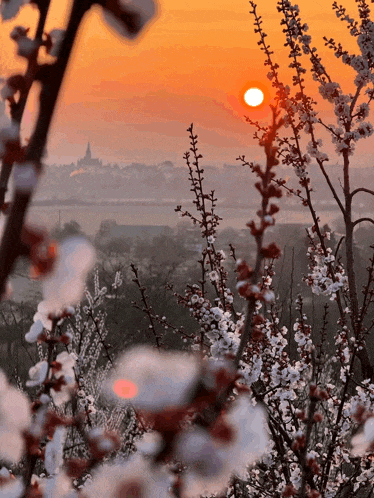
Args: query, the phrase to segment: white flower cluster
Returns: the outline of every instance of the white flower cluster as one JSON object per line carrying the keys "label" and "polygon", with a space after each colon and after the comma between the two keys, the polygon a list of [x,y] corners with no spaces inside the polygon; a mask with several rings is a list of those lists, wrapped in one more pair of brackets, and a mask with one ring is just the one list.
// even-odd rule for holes
{"label": "white flower cluster", "polygon": [[344,124],[350,121],[351,117],[351,110],[350,105],[352,100],[351,96],[340,93],[334,98],[334,112],[337,118],[339,123]]}
{"label": "white flower cluster", "polygon": [[239,332],[239,326],[233,322],[230,312],[225,312],[218,307],[211,307],[213,308],[207,309],[200,322],[203,326],[206,325],[206,336],[211,342],[210,350],[212,357],[219,358],[230,352],[235,354],[240,341]]}
{"label": "white flower cluster", "polygon": [[341,93],[341,89],[339,84],[335,82],[327,82],[319,86],[319,92],[323,98],[327,100],[332,103],[334,102],[336,97]]}
{"label": "white flower cluster", "polygon": [[307,146],[307,151],[310,157],[314,157],[317,161],[322,162],[326,161],[328,160],[328,156],[327,154],[320,151],[319,149],[322,145],[322,141],[323,140],[319,139],[314,142],[310,141]]}
{"label": "white flower cluster", "polygon": [[57,355],[55,362],[55,371],[52,376],[47,360],[42,360],[32,367],[30,368],[29,373],[30,380],[26,381],[26,386],[33,387],[43,384],[46,380],[52,378],[56,381],[60,380],[61,382],[57,382],[58,386],[55,388],[51,387],[51,395],[56,406],[60,406],[68,401],[76,386],[74,367],[77,357],[75,353],[68,353],[65,351]]}
{"label": "white flower cluster", "polygon": [[295,331],[294,337],[296,344],[297,342],[298,347],[297,349],[300,354],[305,353],[307,357],[314,347],[313,342],[311,336],[311,331],[310,326],[305,324],[304,321],[307,318],[304,314],[302,322],[299,318],[297,318],[293,327],[294,333]]}
{"label": "white flower cluster", "polygon": [[[289,384],[296,384],[300,379],[300,371],[296,367],[289,365],[283,367],[277,362],[275,362],[272,367],[271,377],[273,386],[285,386]],[[294,392],[291,399],[295,399],[296,396]]]}
{"label": "white flower cluster", "polygon": [[312,271],[305,280],[311,288],[313,293],[317,295],[323,294],[321,295],[331,296],[329,300],[334,300],[338,291],[347,287],[348,280],[344,270],[341,264],[335,264],[332,271],[332,267],[331,263],[334,263],[335,259],[330,248],[327,248],[328,256],[324,255],[321,245],[317,243],[317,246],[308,248],[308,255],[311,260],[310,267]]}
{"label": "white flower cluster", "polygon": [[[239,343],[239,334],[238,336],[239,326],[232,319],[232,314],[228,311],[224,311],[218,306],[213,307],[208,299],[204,299],[200,294],[198,286],[194,286],[196,293],[189,296],[187,302],[191,315],[198,321],[201,326],[205,336],[211,341],[211,355],[216,358],[222,357],[226,353],[230,352],[235,354]],[[225,288],[224,295],[228,305],[234,300],[230,289]],[[210,280],[215,282],[219,278],[217,270],[209,273]],[[194,351],[200,349],[199,344],[195,344],[191,347]]]}
{"label": "white flower cluster", "polygon": [[304,129],[305,133],[310,134],[312,133],[312,129],[313,125],[314,124],[318,122],[317,114],[318,113],[312,110],[308,110],[308,112],[301,110],[299,114],[300,120],[304,125]]}

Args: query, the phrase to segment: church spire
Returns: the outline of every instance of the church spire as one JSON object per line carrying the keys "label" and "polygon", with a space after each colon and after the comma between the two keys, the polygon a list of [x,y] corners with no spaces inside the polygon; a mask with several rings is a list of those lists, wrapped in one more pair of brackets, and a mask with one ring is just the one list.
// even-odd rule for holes
{"label": "church spire", "polygon": [[85,156],[77,161],[77,166],[81,167],[85,167],[102,166],[102,160],[95,158],[92,157],[90,142],[87,142],[87,147],[86,151]]}
{"label": "church spire", "polygon": [[92,157],[91,155],[90,142],[88,142],[87,147],[85,158],[86,159],[91,159]]}

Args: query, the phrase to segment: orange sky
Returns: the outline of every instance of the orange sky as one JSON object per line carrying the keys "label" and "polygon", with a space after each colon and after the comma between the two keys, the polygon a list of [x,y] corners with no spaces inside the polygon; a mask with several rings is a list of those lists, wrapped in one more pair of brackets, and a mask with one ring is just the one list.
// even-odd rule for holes
{"label": "orange sky", "polygon": [[[159,16],[137,43],[131,43],[114,34],[106,25],[98,8],[89,13],[83,24],[61,95],[50,136],[47,162],[73,161],[84,154],[87,140],[91,141],[94,154],[108,161],[158,163],[169,159],[181,165],[184,151],[188,149],[188,138],[185,130],[193,121],[200,136],[200,147],[205,163],[215,164],[234,163],[239,153],[260,160],[259,152],[252,139],[252,129],[234,110],[230,102],[237,98],[246,81],[259,80],[268,83],[261,53],[258,49],[248,2],[244,0],[191,0],[185,3],[174,0],[163,0],[159,5]],[[331,73],[341,80],[342,74],[348,74],[343,65],[324,49],[322,38],[323,34],[346,43],[348,32],[332,11],[330,3],[319,0],[299,0],[298,3],[317,45],[330,63]],[[21,63],[14,60],[14,47],[7,34],[15,24],[35,26],[35,11],[27,5],[15,22],[4,23],[0,39],[1,72],[8,75]],[[260,0],[258,8],[264,19],[264,26],[279,62],[287,63],[275,0]],[[50,29],[62,27],[64,22],[63,9],[69,2],[54,0],[53,10],[46,26]],[[25,134],[29,133],[31,118],[35,104],[30,100]],[[348,0],[343,2],[356,17],[355,0]]]}

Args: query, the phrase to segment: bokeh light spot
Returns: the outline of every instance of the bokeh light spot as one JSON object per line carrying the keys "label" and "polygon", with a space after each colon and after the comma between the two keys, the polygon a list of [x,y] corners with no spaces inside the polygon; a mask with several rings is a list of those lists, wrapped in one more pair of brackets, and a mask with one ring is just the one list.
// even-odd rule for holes
{"label": "bokeh light spot", "polygon": [[116,381],[115,382],[113,386],[113,390],[116,395],[122,398],[129,399],[135,397],[138,392],[138,389],[136,385],[132,382],[128,380],[124,379],[120,379]]}
{"label": "bokeh light spot", "polygon": [[264,93],[259,88],[253,87],[247,90],[244,95],[244,99],[247,105],[254,107],[261,105],[264,99]]}

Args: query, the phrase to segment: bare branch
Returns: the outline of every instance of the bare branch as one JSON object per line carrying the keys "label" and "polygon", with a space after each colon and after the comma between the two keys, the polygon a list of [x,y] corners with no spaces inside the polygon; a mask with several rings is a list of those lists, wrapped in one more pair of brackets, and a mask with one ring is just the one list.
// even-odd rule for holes
{"label": "bare branch", "polygon": [[368,193],[372,195],[374,195],[374,191],[363,187],[355,189],[351,193],[351,197],[352,199],[354,195],[360,192],[364,192]]}
{"label": "bare branch", "polygon": [[353,227],[354,227],[358,224],[362,222],[363,222],[367,221],[372,223],[373,224],[374,224],[374,220],[372,218],[366,217],[362,217],[364,218],[359,218],[359,219],[353,222]]}

